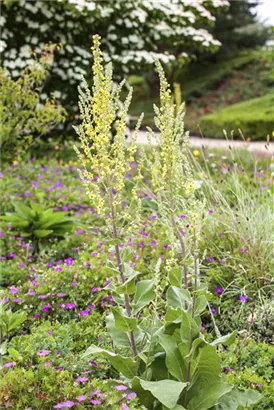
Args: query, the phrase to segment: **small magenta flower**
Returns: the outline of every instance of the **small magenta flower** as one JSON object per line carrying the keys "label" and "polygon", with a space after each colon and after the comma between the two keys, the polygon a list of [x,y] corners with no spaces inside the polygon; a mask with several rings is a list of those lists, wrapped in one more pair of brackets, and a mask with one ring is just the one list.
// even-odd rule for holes
{"label": "small magenta flower", "polygon": [[135,398],[136,397],[136,393],[134,392],[130,392],[130,393],[126,395],[126,400],[129,401]]}
{"label": "small magenta flower", "polygon": [[59,292],[58,294],[57,292],[57,297],[60,297],[61,298],[66,296],[66,293]]}
{"label": "small magenta flower", "polygon": [[73,303],[67,303],[65,306],[66,309],[68,310],[72,310],[77,306]]}
{"label": "small magenta flower", "polygon": [[211,311],[214,315],[217,311],[216,308],[210,308]]}
{"label": "small magenta flower", "polygon": [[140,248],[144,247],[145,246],[144,242],[139,242],[138,245]]}
{"label": "small magenta flower", "polygon": [[239,298],[239,299],[242,303],[246,303],[248,300],[248,296],[246,295],[241,295]]}
{"label": "small magenta flower", "polygon": [[25,264],[18,264],[17,267],[23,269],[21,268],[25,268]]}
{"label": "small magenta flower", "polygon": [[128,404],[122,403],[119,409],[120,410],[130,410],[130,408],[126,405]]}
{"label": "small magenta flower", "polygon": [[186,216],[182,214],[182,215],[179,216],[180,219],[186,219]]}
{"label": "small magenta flower", "polygon": [[47,304],[45,305],[44,306],[41,310],[43,312],[48,312],[51,308],[51,306]]}
{"label": "small magenta flower", "polygon": [[96,405],[100,405],[101,403],[101,401],[93,399],[93,400],[90,401],[91,404]]}
{"label": "small magenta flower", "polygon": [[90,290],[94,293],[96,293],[98,290],[98,288],[96,287],[94,287]]}
{"label": "small magenta flower", "polygon": [[87,377],[83,377],[79,376],[78,378],[77,376],[76,382],[83,383],[88,382],[89,379]]}
{"label": "small magenta flower", "polygon": [[16,362],[10,362],[6,363],[3,367],[7,368],[11,368],[15,366],[16,364]]}
{"label": "small magenta flower", "polygon": [[95,305],[94,304],[90,304],[89,307],[91,310],[95,309]]}
{"label": "small magenta flower", "polygon": [[225,259],[221,259],[220,261],[219,259],[219,263],[223,265],[227,264],[226,263],[226,260]]}
{"label": "small magenta flower", "polygon": [[208,210],[208,214],[213,214],[214,212],[214,210],[210,210],[212,209]]}
{"label": "small magenta flower", "polygon": [[78,402],[82,402],[86,400],[87,398],[87,396],[83,395],[78,396],[76,399]]}
{"label": "small magenta flower", "polygon": [[118,391],[124,391],[128,389],[128,387],[124,385],[117,385],[113,387]]}
{"label": "small magenta flower", "polygon": [[157,215],[153,214],[151,217],[151,220],[156,220],[157,219]]}
{"label": "small magenta flower", "polygon": [[74,260],[72,257],[67,257],[69,258],[65,259],[65,264],[68,266],[72,265]]}
{"label": "small magenta flower", "polygon": [[18,293],[18,289],[17,288],[13,286],[9,286],[8,289],[9,289],[9,293],[12,294],[13,294],[13,295]]}
{"label": "small magenta flower", "polygon": [[155,241],[151,241],[150,244],[152,246],[156,246],[157,242]]}
{"label": "small magenta flower", "polygon": [[51,350],[42,350],[36,354],[39,356],[46,356],[51,353]]}
{"label": "small magenta flower", "polygon": [[75,404],[74,402],[70,401],[65,401],[67,402],[60,403],[56,405],[54,405],[54,409],[70,408],[74,406]]}
{"label": "small magenta flower", "polygon": [[17,303],[21,303],[22,299],[18,297],[12,300],[14,301],[12,302]]}
{"label": "small magenta flower", "polygon": [[207,257],[207,261],[210,263],[214,262],[214,257]]}
{"label": "small magenta flower", "polygon": [[56,272],[61,272],[64,270],[59,266],[58,265],[55,269]]}
{"label": "small magenta flower", "polygon": [[215,288],[215,289],[218,294],[222,294],[223,292],[223,288],[218,286]]}
{"label": "small magenta flower", "polygon": [[240,253],[247,253],[248,251],[249,250],[245,248],[241,248],[240,251]]}
{"label": "small magenta flower", "polygon": [[80,313],[81,316],[85,317],[89,315],[90,313],[90,312],[86,310],[82,310]]}
{"label": "small magenta flower", "polygon": [[95,361],[91,361],[90,363],[92,367],[96,367],[97,365]]}

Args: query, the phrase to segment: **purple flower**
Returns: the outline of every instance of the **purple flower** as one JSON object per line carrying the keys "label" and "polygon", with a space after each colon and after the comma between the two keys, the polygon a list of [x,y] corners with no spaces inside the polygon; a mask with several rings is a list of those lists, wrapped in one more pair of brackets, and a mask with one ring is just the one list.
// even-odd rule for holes
{"label": "purple flower", "polygon": [[41,310],[43,312],[48,312],[49,310],[50,308],[51,310],[51,306],[47,304],[45,305],[44,306]]}
{"label": "purple flower", "polygon": [[157,242],[155,241],[151,241],[150,244],[152,246],[156,246]]}
{"label": "purple flower", "polygon": [[61,293],[57,293],[57,297],[61,297],[59,298],[64,297],[66,296],[66,293],[65,293],[59,292]]}
{"label": "purple flower", "polygon": [[94,304],[90,304],[89,307],[92,311],[95,307],[95,305]]}
{"label": "purple flower", "polygon": [[180,219],[186,219],[186,216],[182,214],[182,215],[179,216]]}
{"label": "purple flower", "polygon": [[21,303],[22,299],[18,297],[12,300],[14,301],[12,302],[17,303]]}
{"label": "purple flower", "polygon": [[212,313],[214,314],[218,311],[214,308],[210,308],[211,312]]}
{"label": "purple flower", "polygon": [[214,262],[214,257],[207,257],[207,261],[211,263],[212,262]]}
{"label": "purple flower", "polygon": [[25,268],[25,264],[18,264],[17,267],[20,268]]}
{"label": "purple flower", "polygon": [[239,299],[242,303],[246,303],[248,300],[248,296],[246,295],[241,295],[239,298]]}
{"label": "purple flower", "polygon": [[96,287],[94,287],[90,290],[94,293],[98,291],[98,288]]}
{"label": "purple flower", "polygon": [[75,404],[74,402],[70,401],[65,401],[67,402],[60,403],[56,405],[54,405],[54,409],[70,408],[74,406]]}
{"label": "purple flower", "polygon": [[226,260],[225,259],[221,259],[220,261],[219,259],[219,263],[223,265],[227,264],[226,263]]}
{"label": "purple flower", "polygon": [[51,350],[42,350],[36,354],[39,356],[46,356],[51,353]]}
{"label": "purple flower", "polygon": [[3,367],[8,368],[14,367],[16,364],[16,362],[10,362],[6,363]]}
{"label": "purple flower", "polygon": [[56,272],[61,272],[64,270],[59,266],[58,265],[55,269]]}
{"label": "purple flower", "polygon": [[249,250],[245,248],[241,248],[240,251],[240,253],[247,253],[248,251]]}
{"label": "purple flower", "polygon": [[82,402],[86,400],[87,398],[87,396],[83,395],[78,396],[76,399],[78,402]]}
{"label": "purple flower", "polygon": [[79,376],[78,378],[77,376],[76,382],[81,382],[79,383],[84,382],[88,382],[89,379],[87,377],[83,377]]}
{"label": "purple flower", "polygon": [[126,405],[128,404],[122,403],[119,409],[120,410],[130,410],[130,408]]}
{"label": "purple flower", "polygon": [[81,316],[85,317],[89,315],[90,313],[90,312],[86,310],[82,310],[80,313]]}
{"label": "purple flower", "polygon": [[70,258],[65,259],[65,264],[68,266],[72,265],[74,260],[72,257],[68,257]]}
{"label": "purple flower", "polygon": [[8,287],[10,295],[11,294],[13,294],[13,295],[18,293],[18,289],[16,287],[12,286]]}
{"label": "purple flower", "polygon": [[67,303],[65,306],[66,309],[68,310],[72,310],[77,306],[73,303]]}
{"label": "purple flower", "polygon": [[124,385],[117,385],[113,387],[118,391],[124,391],[128,389],[128,387]]}
{"label": "purple flower", "polygon": [[218,294],[222,294],[223,292],[223,288],[218,286],[215,288],[215,289]]}
{"label": "purple flower", "polygon": [[94,405],[100,405],[101,403],[101,401],[97,400],[91,400],[90,403]]}
{"label": "purple flower", "polygon": [[208,214],[213,214],[214,212],[214,210],[208,210]]}
{"label": "purple flower", "polygon": [[96,367],[97,365],[95,361],[91,361],[90,363],[92,367]]}
{"label": "purple flower", "polygon": [[151,216],[152,221],[153,220],[156,220],[157,218],[157,214],[156,216],[155,214]]}
{"label": "purple flower", "polygon": [[145,246],[144,242],[139,242],[138,244],[139,248],[140,246],[141,248]]}
{"label": "purple flower", "polygon": [[132,392],[126,395],[126,400],[129,401],[135,398],[136,397],[136,393],[134,392]]}
{"label": "purple flower", "polygon": [[26,294],[26,296],[35,296],[36,292],[34,291],[29,290]]}

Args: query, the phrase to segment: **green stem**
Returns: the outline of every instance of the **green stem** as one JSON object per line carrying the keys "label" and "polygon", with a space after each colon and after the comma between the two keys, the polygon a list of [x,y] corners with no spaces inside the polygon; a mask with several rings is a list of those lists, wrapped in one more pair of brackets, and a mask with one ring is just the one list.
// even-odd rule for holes
{"label": "green stem", "polygon": [[[125,283],[125,278],[120,251],[118,243],[118,232],[116,222],[116,211],[114,205],[113,196],[111,188],[110,187],[109,192],[110,206],[111,210],[113,237],[115,241],[115,250],[116,260],[122,284]],[[133,354],[134,358],[138,354],[137,351],[135,339],[133,330],[130,333],[130,341],[132,349]],[[128,317],[132,317],[131,311],[129,295],[128,294],[124,294],[124,296],[125,306]]]}

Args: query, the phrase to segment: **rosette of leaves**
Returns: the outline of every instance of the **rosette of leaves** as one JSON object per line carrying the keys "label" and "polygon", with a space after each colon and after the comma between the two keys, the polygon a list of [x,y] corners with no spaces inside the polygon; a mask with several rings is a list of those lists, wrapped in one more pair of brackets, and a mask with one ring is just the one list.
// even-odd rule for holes
{"label": "rosette of leaves", "polygon": [[[113,367],[127,380],[131,387],[137,394],[142,405],[149,410],[234,410],[246,408],[260,399],[260,394],[253,390],[241,391],[223,379],[217,345],[229,346],[236,339],[237,331],[217,339],[209,344],[200,330],[201,324],[200,314],[207,308],[207,288],[201,284],[196,291],[191,292],[183,288],[181,284],[183,280],[181,270],[171,271],[169,275],[169,286],[166,292],[166,307],[164,317],[160,320],[156,312],[148,315],[140,314],[147,306],[153,312],[157,293],[155,279],[138,280],[139,273],[126,266],[127,278],[125,283],[113,289],[115,297],[116,305],[106,319],[108,331],[112,339],[114,349],[109,351],[93,345],[85,352],[84,356],[102,356],[109,360]],[[123,293],[131,296],[132,317],[128,317],[123,307]],[[131,332],[134,333],[137,354],[133,358],[131,346]]]}
{"label": "rosette of leaves", "polygon": [[15,212],[11,213],[9,212],[0,218],[11,225],[11,229],[19,234],[23,237],[29,238],[33,245],[33,254],[37,253],[48,244],[51,239],[55,238],[59,239],[64,238],[65,234],[70,232],[75,226],[75,222],[73,218],[67,216],[66,212],[62,212],[60,211],[56,212],[52,209],[46,209],[42,204],[36,203],[32,203],[30,207],[24,204],[13,202]]}
{"label": "rosette of leaves", "polygon": [[254,313],[255,323],[255,327],[256,331],[255,338],[260,341],[265,343],[274,344],[274,300],[267,302],[260,306],[256,308]]}

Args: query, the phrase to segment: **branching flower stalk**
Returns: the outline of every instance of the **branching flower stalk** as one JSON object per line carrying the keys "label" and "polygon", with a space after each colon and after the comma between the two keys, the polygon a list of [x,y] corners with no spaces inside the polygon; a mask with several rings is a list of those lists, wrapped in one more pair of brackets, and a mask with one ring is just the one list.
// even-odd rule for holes
{"label": "branching flower stalk", "polygon": [[[125,176],[131,169],[130,165],[135,159],[137,134],[142,118],[138,121],[135,132],[129,144],[126,140],[126,118],[132,95],[131,88],[121,110],[119,106],[119,99],[124,80],[117,88],[112,80],[112,67],[109,63],[104,70],[102,54],[100,48],[100,37],[96,34],[93,38],[93,45],[92,49],[94,58],[93,69],[94,84],[91,93],[85,80],[79,88],[79,104],[82,121],[81,125],[75,129],[80,138],[80,150],[75,146],[82,168],[79,172],[87,194],[99,215],[103,218],[115,248],[116,263],[122,285],[126,280],[125,274],[119,248],[119,243],[122,236],[123,226],[125,221],[130,224],[135,223],[128,210],[121,205],[125,184]],[[132,199],[137,201],[136,186],[141,175],[137,174],[133,179]],[[129,296],[125,294],[124,299],[126,312],[128,317],[132,316]],[[137,355],[136,345],[133,332],[130,332],[131,345],[133,356]],[[110,134],[114,128],[114,135]]]}

